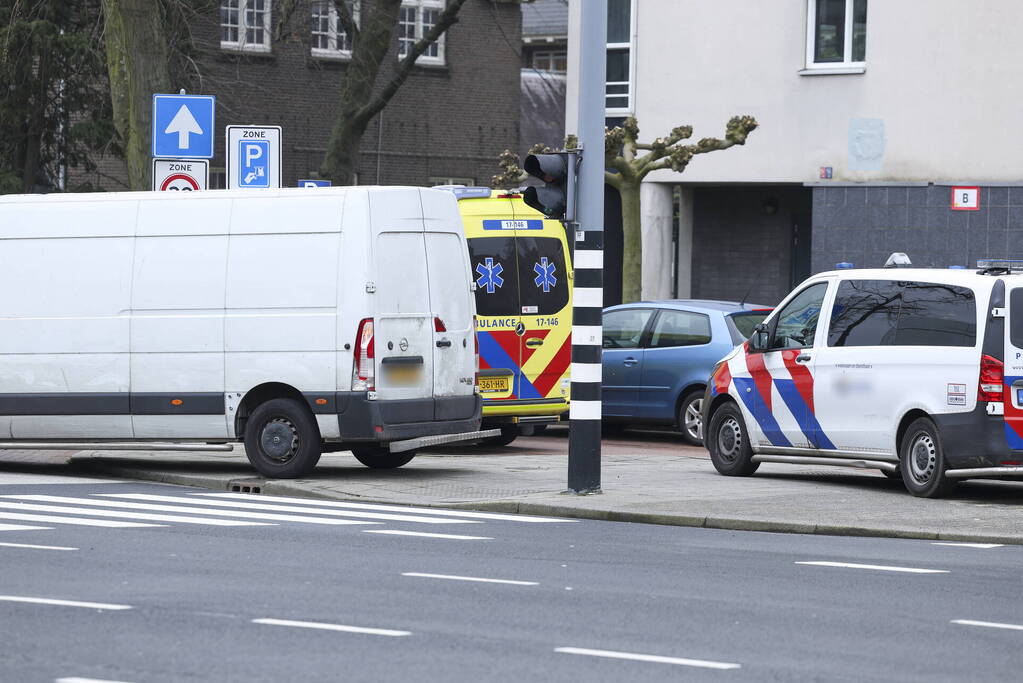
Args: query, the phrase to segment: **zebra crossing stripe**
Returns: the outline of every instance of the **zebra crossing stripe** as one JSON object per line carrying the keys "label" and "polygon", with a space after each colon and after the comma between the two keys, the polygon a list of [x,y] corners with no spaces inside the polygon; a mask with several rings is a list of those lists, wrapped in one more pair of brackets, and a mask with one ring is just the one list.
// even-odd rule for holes
{"label": "zebra crossing stripe", "polygon": [[[20,496],[2,496],[6,498],[84,505],[100,506],[162,512],[194,514],[198,512],[204,515],[219,517],[236,517],[244,519],[297,522],[332,525],[360,525],[377,524],[377,522],[307,516],[228,510],[220,510],[182,506],[118,501],[90,498],[79,498],[37,495],[22,495]],[[88,513],[100,516],[119,516],[144,518],[145,513],[114,513],[110,511],[94,510],[89,509]],[[0,503],[0,507],[7,506],[17,506],[17,503]],[[182,521],[190,519],[201,519],[197,517],[178,517]]]}
{"label": "zebra crossing stripe", "polygon": [[98,519],[92,519],[62,516],[4,512],[0,510],[0,519],[11,519],[25,521],[65,524],[113,528],[125,528],[164,527],[168,525]]}
{"label": "zebra crossing stripe", "polygon": [[[0,508],[57,513],[76,513],[99,517],[127,519],[137,519],[150,521],[167,522],[221,526],[249,526],[266,525],[261,523],[198,517],[188,517],[137,512],[126,512],[106,510],[98,510],[78,505],[73,506],[49,505],[17,502],[0,502]],[[66,502],[83,501],[91,503],[90,499],[68,499],[63,501],[58,499],[54,502]],[[58,497],[42,497],[45,499]]]}
{"label": "zebra crossing stripe", "polygon": [[392,514],[381,512],[361,512],[345,510],[319,509],[281,504],[268,504],[263,502],[229,501],[176,497],[146,494],[99,494],[106,498],[112,498],[170,502],[180,504],[216,506],[235,508],[289,512],[310,513],[325,516],[335,516],[433,524],[476,524],[482,522],[466,519],[452,519],[426,516],[420,517],[410,515]]}
{"label": "zebra crossing stripe", "polygon": [[218,498],[252,500],[254,498],[263,501],[289,503],[298,505],[337,508],[391,511],[428,514],[434,516],[443,516],[528,523],[577,523],[577,519],[568,519],[496,513],[415,507],[398,505],[359,503],[339,501],[329,501],[301,498],[266,495],[253,496],[252,494],[230,493],[204,493],[195,495],[199,498]]}
{"label": "zebra crossing stripe", "polygon": [[6,524],[0,524],[0,532],[5,531],[32,530],[44,530],[53,529],[50,527],[32,526],[28,525]]}

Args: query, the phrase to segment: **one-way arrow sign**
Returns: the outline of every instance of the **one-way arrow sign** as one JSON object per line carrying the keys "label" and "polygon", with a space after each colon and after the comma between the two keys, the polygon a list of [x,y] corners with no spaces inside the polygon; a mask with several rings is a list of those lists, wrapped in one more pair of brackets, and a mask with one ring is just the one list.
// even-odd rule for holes
{"label": "one-way arrow sign", "polygon": [[158,94],[153,96],[152,157],[177,158],[212,158],[214,149],[214,120],[215,98],[211,96],[179,95],[166,95]]}

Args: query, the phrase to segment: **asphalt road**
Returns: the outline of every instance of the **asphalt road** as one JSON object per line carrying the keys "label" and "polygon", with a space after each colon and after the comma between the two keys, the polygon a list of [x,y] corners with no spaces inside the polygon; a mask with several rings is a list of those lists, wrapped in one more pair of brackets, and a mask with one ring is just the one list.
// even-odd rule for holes
{"label": "asphalt road", "polygon": [[21,682],[87,679],[106,681],[646,681],[1018,681],[1023,663],[1023,592],[1019,588],[1023,548],[937,544],[928,541],[804,536],[533,518],[267,498],[161,485],[0,474],[0,624],[0,680]]}

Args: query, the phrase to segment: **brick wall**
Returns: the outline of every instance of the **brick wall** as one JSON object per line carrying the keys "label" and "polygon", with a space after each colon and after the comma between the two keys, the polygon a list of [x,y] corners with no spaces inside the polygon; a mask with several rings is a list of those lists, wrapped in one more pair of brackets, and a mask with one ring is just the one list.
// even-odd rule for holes
{"label": "brick wall", "polygon": [[[519,148],[519,50],[521,39],[521,16],[518,4],[483,0],[468,0],[459,13],[460,20],[445,33],[445,66],[417,66],[382,114],[370,123],[363,140],[358,167],[360,184],[427,184],[430,177],[469,177],[485,185],[498,170],[496,157],[504,148]],[[197,17],[192,35],[204,55],[198,63],[203,87],[191,93],[217,95],[215,158],[211,160],[211,169],[224,169],[224,126],[235,124],[281,125],[283,129],[283,185],[294,186],[297,179],[315,174],[321,164],[338,103],[340,85],[347,62],[311,57],[308,1],[302,1],[292,16],[283,40],[273,43],[271,55],[233,53],[220,49],[218,13]],[[385,61],[377,83],[386,83],[396,66],[396,44]],[[89,181],[115,190],[115,184],[100,177],[88,177]]]}

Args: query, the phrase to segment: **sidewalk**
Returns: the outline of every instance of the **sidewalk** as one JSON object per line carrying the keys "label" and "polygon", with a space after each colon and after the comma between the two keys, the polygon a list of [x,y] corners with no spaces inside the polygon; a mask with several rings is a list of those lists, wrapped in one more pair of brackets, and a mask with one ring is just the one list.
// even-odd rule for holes
{"label": "sidewalk", "polygon": [[250,467],[239,445],[233,453],[166,453],[91,451],[0,451],[0,469],[134,479],[228,490],[258,491],[263,494],[471,509],[726,529],[932,539],[1023,544],[1023,482],[975,481],[961,484],[952,499],[934,500],[914,498],[876,471],[764,464],[753,478],[730,478],[717,475],[703,449],[680,446],[668,453],[624,455],[619,448],[603,455],[602,494],[586,496],[565,495],[567,457],[563,454],[536,454],[516,446],[488,451],[470,447],[422,454],[402,469],[368,470],[347,454],[325,454],[311,478],[299,480],[263,480]]}

